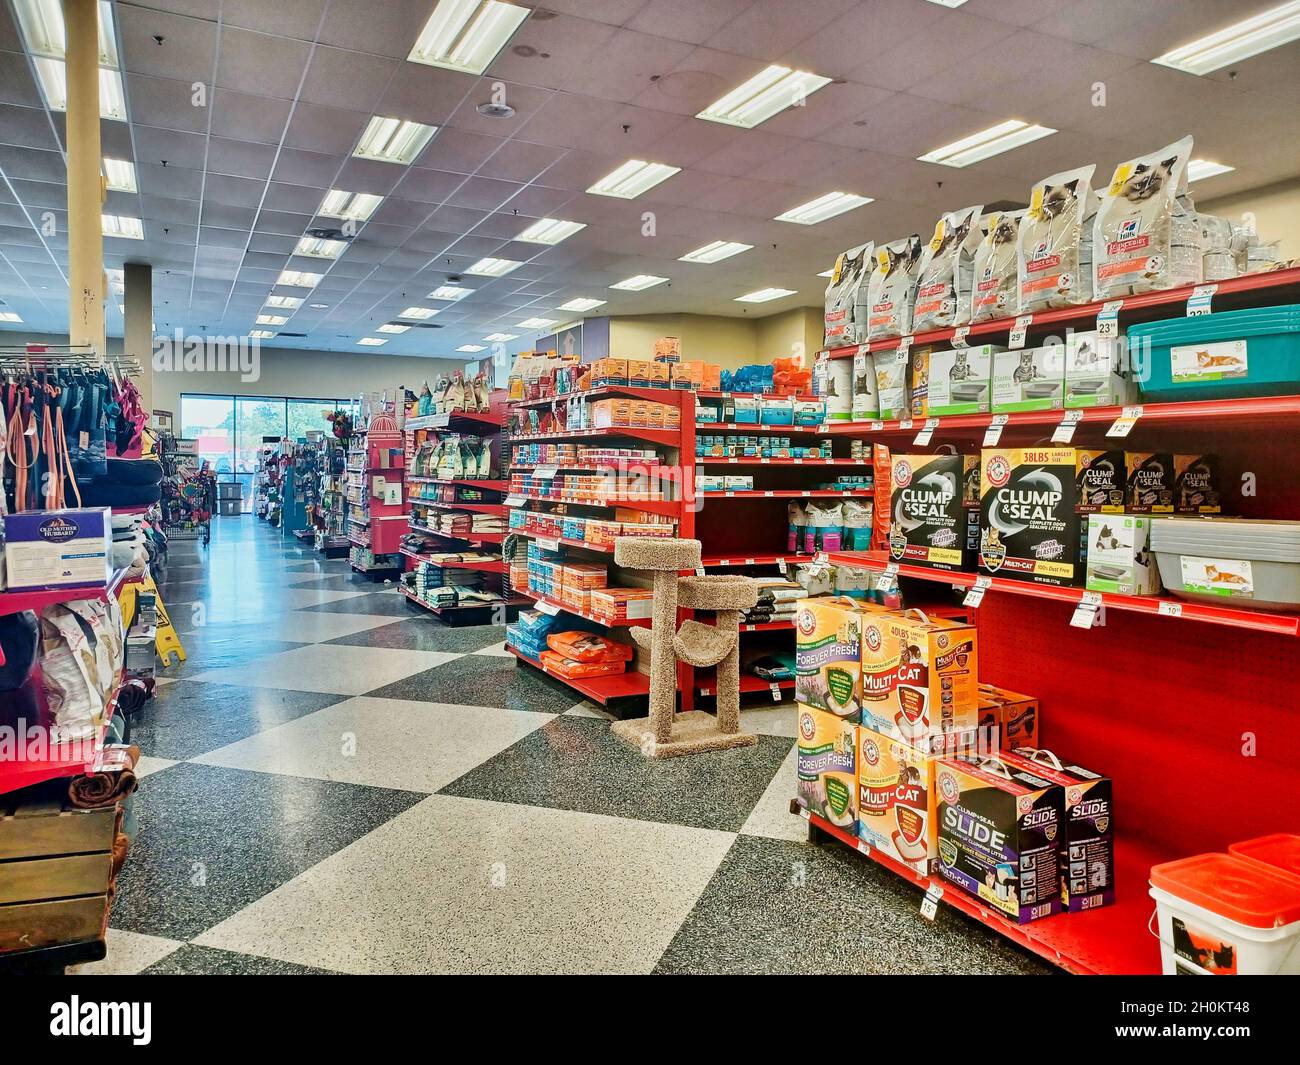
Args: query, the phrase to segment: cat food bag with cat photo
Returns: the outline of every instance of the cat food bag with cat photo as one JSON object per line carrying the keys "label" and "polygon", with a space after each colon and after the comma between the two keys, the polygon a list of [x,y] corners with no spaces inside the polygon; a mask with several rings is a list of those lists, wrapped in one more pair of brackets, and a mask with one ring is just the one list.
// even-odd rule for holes
{"label": "cat food bag with cat photo", "polygon": [[909,237],[882,245],[875,249],[875,263],[869,279],[868,295],[869,307],[867,341],[902,336],[911,332],[917,275],[921,252],[921,243],[918,235],[914,234]]}
{"label": "cat food bag with cat photo", "polygon": [[1017,311],[1018,234],[1024,210],[992,213],[986,219],[986,230],[974,253],[970,322],[975,323],[1010,316]]}
{"label": "cat food bag with cat photo", "polygon": [[917,289],[911,328],[913,332],[951,327],[970,321],[974,253],[981,241],[980,223],[982,204],[962,210],[944,214],[937,223],[933,237],[923,250],[919,261]]}
{"label": "cat food bag with cat photo", "polygon": [[1103,194],[1094,224],[1094,299],[1108,300],[1200,281],[1200,226],[1189,200],[1180,201],[1180,193],[1186,193],[1186,168],[1192,149],[1192,139],[1189,135],[1173,145],[1120,164]]}
{"label": "cat food bag with cat photo", "polygon": [[868,284],[874,260],[874,244],[869,242],[844,252],[838,257],[825,293],[824,316],[824,344],[828,349],[866,342],[867,337],[867,314]]}
{"label": "cat food bag with cat photo", "polygon": [[1018,238],[1018,313],[1024,314],[1087,303],[1091,298],[1091,274],[1084,248],[1085,222],[1094,210],[1091,185],[1095,164],[1053,175],[1033,186],[1029,205],[1020,222]]}

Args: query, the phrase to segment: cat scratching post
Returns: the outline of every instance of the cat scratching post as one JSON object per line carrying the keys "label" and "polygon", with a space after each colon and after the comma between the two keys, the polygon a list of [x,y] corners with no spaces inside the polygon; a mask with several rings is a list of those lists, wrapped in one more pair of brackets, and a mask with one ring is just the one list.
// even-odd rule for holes
{"label": "cat scratching post", "polygon": [[[649,718],[620,721],[611,726],[613,733],[638,746],[647,757],[665,757],[753,744],[757,737],[739,732],[739,617],[757,602],[757,588],[750,579],[742,576],[677,577],[678,571],[693,569],[701,563],[699,541],[656,538],[618,537],[615,541],[615,560],[618,565],[653,572],[654,608],[651,630],[632,629],[632,636],[651,652]],[[699,710],[676,714],[676,667],[678,659],[698,667],[717,666],[717,717]],[[689,619],[677,631],[676,620],[678,607],[714,612],[718,624],[711,626]]]}

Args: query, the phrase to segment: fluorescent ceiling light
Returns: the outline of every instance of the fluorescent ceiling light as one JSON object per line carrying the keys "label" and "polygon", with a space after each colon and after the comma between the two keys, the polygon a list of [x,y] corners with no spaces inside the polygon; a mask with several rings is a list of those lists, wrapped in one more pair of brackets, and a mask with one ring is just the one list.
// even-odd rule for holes
{"label": "fluorescent ceiling light", "polygon": [[458,347],[456,350],[460,352],[473,353],[485,350],[485,346],[481,345],[466,344]]}
{"label": "fluorescent ceiling light", "polygon": [[322,303],[312,303],[308,304],[309,308],[318,310],[323,309],[328,309],[329,305]]}
{"label": "fluorescent ceiling light", "polygon": [[525,330],[538,329],[543,329],[555,325],[558,320],[538,317],[531,317],[518,323],[517,327]]}
{"label": "fluorescent ceiling light", "polygon": [[453,285],[445,285],[437,288],[428,294],[426,298],[445,301],[457,301],[471,294],[474,290]]}
{"label": "fluorescent ceiling light", "polygon": [[565,303],[559,305],[559,309],[574,312],[582,313],[600,306],[604,305],[607,301],[591,298],[582,297],[572,299]]}
{"label": "fluorescent ceiling light", "polygon": [[1300,0],[1293,0],[1198,39],[1155,58],[1151,62],[1198,75],[1204,75],[1233,63],[1275,48],[1300,38]]}
{"label": "fluorescent ceiling light", "polygon": [[[67,111],[66,72],[62,59],[34,56],[33,62],[37,77],[48,107],[54,111]],[[99,72],[100,90],[100,118],[126,122],[127,117],[121,75],[117,70],[101,67]]]}
{"label": "fluorescent ceiling light", "polygon": [[423,319],[431,318],[439,313],[437,309],[432,309],[415,306],[411,306],[403,310],[398,316],[402,318]]}
{"label": "fluorescent ceiling light", "polygon": [[928,1],[948,8],[957,8],[966,2],[966,0],[930,0]]}
{"label": "fluorescent ceiling light", "polygon": [[304,236],[298,242],[294,254],[329,259],[336,259],[347,249],[348,245],[346,241]]}
{"label": "fluorescent ceiling light", "polygon": [[587,226],[583,223],[549,218],[542,218],[517,235],[516,240],[533,243],[555,245]]}
{"label": "fluorescent ceiling light", "polygon": [[633,291],[640,291],[668,281],[668,278],[651,275],[635,275],[608,287],[615,289]]}
{"label": "fluorescent ceiling light", "polygon": [[495,0],[439,0],[408,56],[409,61],[475,74],[482,74],[530,12],[528,8]]}
{"label": "fluorescent ceiling light", "polygon": [[1187,165],[1187,179],[1189,183],[1234,171],[1235,167],[1203,159],[1192,159]]}
{"label": "fluorescent ceiling light", "polygon": [[796,290],[789,290],[781,288],[763,288],[745,294],[734,299],[738,302],[757,303],[767,302],[796,294]]}
{"label": "fluorescent ceiling light", "polygon": [[387,339],[372,337],[363,337],[357,341],[357,344],[363,346],[380,346],[387,343]]}
{"label": "fluorescent ceiling light", "polygon": [[360,221],[367,221],[383,201],[383,196],[366,193],[353,193],[343,190],[331,189],[327,193],[320,206],[317,213],[323,216]]}
{"label": "fluorescent ceiling light", "polygon": [[255,339],[268,339],[273,337],[276,335],[273,331],[265,330],[252,330],[249,334],[250,338]]}
{"label": "fluorescent ceiling light", "polygon": [[807,225],[815,224],[860,206],[873,202],[872,198],[843,192],[832,192],[791,209],[777,216],[775,220]]}
{"label": "fluorescent ceiling light", "polygon": [[[28,49],[34,56],[47,56],[62,59],[66,58],[66,33],[61,0],[15,0],[15,12]],[[100,0],[98,7],[98,61],[100,65],[116,69],[120,66],[117,53],[111,0]]]}
{"label": "fluorescent ceiling light", "polygon": [[13,323],[22,323],[23,320],[17,313],[8,311],[0,311],[0,322]]}
{"label": "fluorescent ceiling light", "polygon": [[267,314],[259,314],[255,320],[258,325],[284,325],[288,320],[287,316]]}
{"label": "fluorescent ceiling light", "polygon": [[276,285],[280,286],[304,288],[314,288],[323,278],[324,274],[295,270],[283,270],[277,280]]}
{"label": "fluorescent ceiling light", "polygon": [[294,309],[300,307],[303,302],[301,298],[274,294],[268,296],[265,301],[265,305],[271,307]]}
{"label": "fluorescent ceiling light", "polygon": [[518,338],[518,334],[513,334],[497,332],[482,338],[486,341],[495,343],[510,341]]}
{"label": "fluorescent ceiling light", "polygon": [[101,214],[102,235],[106,237],[114,237],[130,239],[143,239],[143,229],[141,220],[136,217]]}
{"label": "fluorescent ceiling light", "polygon": [[353,153],[355,157],[409,165],[422,150],[437,131],[437,127],[390,117],[373,116]]}
{"label": "fluorescent ceiling light", "polygon": [[483,276],[500,277],[524,264],[519,261],[488,257],[479,260],[467,269],[466,273]]}
{"label": "fluorescent ceiling light", "polygon": [[586,193],[629,199],[637,197],[680,171],[681,168],[634,159],[627,162],[589,187]]}
{"label": "fluorescent ceiling light", "polygon": [[135,166],[132,162],[127,160],[113,159],[105,157],[102,161],[102,171],[106,180],[107,190],[134,193],[138,191]]}
{"label": "fluorescent ceiling light", "polygon": [[412,326],[394,323],[384,323],[377,328],[379,332],[391,333],[398,334],[403,333],[409,330]]}
{"label": "fluorescent ceiling light", "polygon": [[1053,134],[1058,131],[1048,127],[1029,124],[1019,120],[1009,120],[951,143],[917,158],[922,161],[960,168]]}
{"label": "fluorescent ceiling light", "polygon": [[742,243],[723,241],[718,240],[700,247],[680,257],[679,261],[709,264],[714,263],[751,249],[752,245]]}
{"label": "fluorescent ceiling light", "polygon": [[831,78],[778,65],[771,65],[696,115],[697,118],[748,128],[753,128],[779,112],[793,106],[801,105],[806,98],[830,82]]}

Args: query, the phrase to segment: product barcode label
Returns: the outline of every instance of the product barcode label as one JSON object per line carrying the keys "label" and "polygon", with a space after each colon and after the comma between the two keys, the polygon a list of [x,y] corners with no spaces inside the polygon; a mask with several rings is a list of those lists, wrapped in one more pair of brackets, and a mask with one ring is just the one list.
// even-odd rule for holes
{"label": "product barcode label", "polygon": [[883,421],[877,420],[870,421],[869,431],[876,432],[882,431],[884,426]]}
{"label": "product barcode label", "polygon": [[1072,441],[1075,430],[1082,418],[1083,412],[1077,409],[1067,411],[1053,433],[1052,443],[1068,443]]}
{"label": "product barcode label", "polygon": [[983,447],[993,447],[999,443],[1003,428],[1009,422],[1009,414],[998,414],[993,416],[990,424],[987,428],[983,440]]}
{"label": "product barcode label", "polygon": [[939,427],[940,419],[936,417],[932,417],[927,419],[923,427],[914,440],[914,444],[920,446],[928,445],[935,430]]}
{"label": "product barcode label", "polygon": [[1028,328],[1032,323],[1033,315],[1021,315],[1016,318],[1010,331],[1008,345],[1010,349],[1022,349],[1025,345]]}
{"label": "product barcode label", "polygon": [[1096,327],[1098,338],[1113,338],[1118,336],[1118,320],[1119,312],[1123,305],[1124,300],[1113,300],[1104,303],[1097,317]]}
{"label": "product barcode label", "polygon": [[1139,406],[1123,407],[1121,416],[1114,421],[1107,431],[1106,437],[1122,438],[1128,435],[1143,413],[1143,407]]}
{"label": "product barcode label", "polygon": [[1217,290],[1217,284],[1199,285],[1194,288],[1187,302],[1186,313],[1188,317],[1202,316],[1212,313],[1211,305],[1213,297]]}
{"label": "product barcode label", "polygon": [[933,921],[936,916],[938,904],[944,893],[944,889],[936,883],[932,883],[927,891],[923,899],[920,910],[921,916],[928,921]]}

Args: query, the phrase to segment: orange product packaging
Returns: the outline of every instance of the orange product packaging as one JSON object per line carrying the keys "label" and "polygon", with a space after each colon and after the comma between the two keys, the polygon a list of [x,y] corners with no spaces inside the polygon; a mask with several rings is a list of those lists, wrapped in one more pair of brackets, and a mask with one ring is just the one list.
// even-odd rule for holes
{"label": "orange product packaging", "polygon": [[586,662],[568,659],[551,649],[541,652],[540,661],[546,670],[557,675],[572,678],[617,674],[626,672],[626,660],[613,660]]}
{"label": "orange product packaging", "polygon": [[707,391],[719,391],[721,388],[721,377],[722,369],[720,364],[705,363],[704,370],[704,379],[703,388]]}
{"label": "orange product packaging", "polygon": [[649,387],[651,382],[651,368],[652,363],[646,360],[638,360],[628,359],[627,363],[628,385],[639,387]]}
{"label": "orange product packaging", "polygon": [[861,840],[922,876],[937,872],[938,864],[934,757],[892,737],[858,725],[858,755],[856,762],[858,801],[858,835]]}
{"label": "orange product packaging", "polygon": [[653,593],[650,589],[628,588],[592,589],[590,596],[591,611],[595,615],[613,622],[651,619],[653,611]]}
{"label": "orange product packaging", "polygon": [[674,387],[692,390],[700,390],[704,388],[705,372],[705,363],[698,360],[680,362],[671,367],[671,375]]}
{"label": "orange product packaging", "polygon": [[576,631],[550,633],[547,637],[547,647],[568,660],[579,662],[625,662],[631,660],[633,650],[630,645],[618,642],[596,633]]}
{"label": "orange product packaging", "polygon": [[999,747],[1004,750],[1014,750],[1020,747],[1038,748],[1039,744],[1039,700],[1035,698],[985,684],[979,684],[980,727],[995,726]]}
{"label": "orange product packaging", "polygon": [[659,388],[669,388],[671,380],[671,364],[666,361],[657,361],[649,364],[649,376],[650,387]]}

